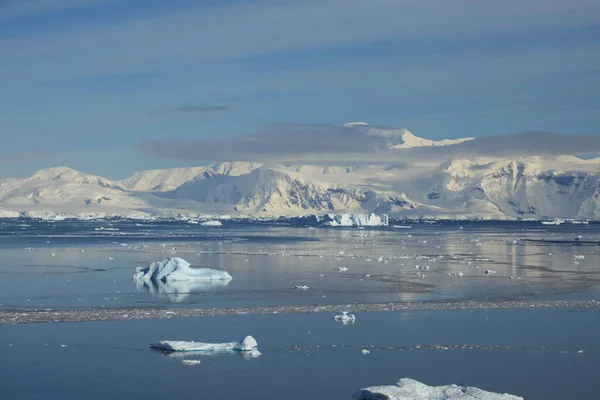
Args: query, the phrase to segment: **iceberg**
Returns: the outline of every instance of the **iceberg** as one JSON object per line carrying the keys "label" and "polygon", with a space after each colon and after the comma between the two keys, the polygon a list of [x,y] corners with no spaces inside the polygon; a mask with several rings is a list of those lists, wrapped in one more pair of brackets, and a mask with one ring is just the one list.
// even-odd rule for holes
{"label": "iceberg", "polygon": [[398,381],[396,385],[382,386],[376,386],[362,389],[354,393],[352,397],[357,400],[523,400],[522,397],[512,395],[489,392],[473,387],[464,387],[455,385],[435,386],[430,386],[409,378],[403,378]]}
{"label": "iceberg", "polygon": [[388,214],[376,214],[372,213],[368,214],[352,214],[348,213],[338,214],[330,214],[318,215],[309,215],[291,218],[290,222],[294,225],[323,226],[342,227],[351,227],[356,226],[360,227],[365,226],[388,226],[389,222]]}
{"label": "iceberg", "polygon": [[337,315],[332,318],[336,321],[341,322],[345,325],[349,323],[354,323],[356,319],[354,314],[348,314],[348,312],[344,311],[343,311],[341,315]]}
{"label": "iceberg", "polygon": [[214,353],[223,352],[251,352],[257,350],[258,344],[252,336],[247,336],[241,341],[237,342],[215,343],[211,343],[188,341],[159,341],[150,345],[151,348],[168,352],[210,352]]}
{"label": "iceberg", "polygon": [[232,278],[228,272],[224,271],[206,268],[191,268],[189,262],[177,257],[169,258],[160,262],[155,262],[145,267],[137,267],[136,272],[133,276],[134,280],[147,280],[167,282],[168,281],[187,281],[192,280],[215,281],[230,281]]}
{"label": "iceberg", "polygon": [[208,220],[210,221],[205,221],[199,224],[202,226],[222,226],[222,224],[220,221],[214,220]]}

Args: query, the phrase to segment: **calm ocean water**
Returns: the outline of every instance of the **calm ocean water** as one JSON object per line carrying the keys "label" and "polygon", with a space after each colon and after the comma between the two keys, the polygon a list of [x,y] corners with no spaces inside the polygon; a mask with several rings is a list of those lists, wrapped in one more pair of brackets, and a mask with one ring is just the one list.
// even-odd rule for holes
{"label": "calm ocean water", "polygon": [[[239,307],[243,306],[364,303],[393,301],[468,300],[474,301],[599,299],[600,272],[599,261],[600,224],[547,226],[536,223],[471,223],[413,224],[411,228],[351,229],[313,229],[231,223],[209,228],[182,223],[112,222],[46,222],[0,220],[0,308],[5,310],[117,308],[122,307]],[[216,399],[313,398],[348,398],[360,387],[394,383],[403,376],[432,385],[455,383],[523,396],[527,399],[591,399],[599,395],[600,383],[594,378],[600,355],[597,334],[600,321],[597,309],[535,309],[527,310],[455,310],[357,313],[356,324],[344,326],[333,321],[330,314],[243,315],[165,320],[0,325],[0,374],[6,399],[110,398],[117,399],[212,398]],[[228,270],[234,278],[228,285],[137,285],[131,278],[136,266],[176,256],[186,259],[194,266]],[[152,341],[163,340],[232,341],[249,334],[258,340],[262,357],[245,360],[241,355],[187,356],[201,361],[201,365],[185,366],[181,357],[167,356],[147,348]],[[308,291],[294,290],[295,285],[310,286]],[[372,352],[366,356],[359,353],[364,347]]]}

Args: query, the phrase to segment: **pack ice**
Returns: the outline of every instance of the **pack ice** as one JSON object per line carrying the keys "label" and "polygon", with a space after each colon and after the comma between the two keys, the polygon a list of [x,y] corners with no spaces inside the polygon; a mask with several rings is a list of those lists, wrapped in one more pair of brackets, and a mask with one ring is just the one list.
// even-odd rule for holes
{"label": "pack ice", "polygon": [[362,389],[353,394],[353,398],[357,400],[523,400],[522,397],[512,395],[489,392],[473,387],[464,387],[455,385],[437,386],[429,386],[415,380],[407,378],[403,378],[398,381],[396,385],[384,386],[376,386]]}
{"label": "pack ice", "polygon": [[151,344],[150,347],[159,350],[171,352],[227,352],[236,351],[251,352],[257,350],[258,345],[255,339],[251,336],[247,336],[241,341],[237,342],[215,343],[196,342],[192,341],[161,341]]}
{"label": "pack ice", "polygon": [[145,267],[137,267],[136,272],[133,277],[135,281],[139,279],[167,282],[168,281],[185,281],[194,280],[217,281],[228,281],[232,279],[231,275],[225,271],[206,268],[191,268],[188,262],[180,258],[174,257],[159,262],[155,262]]}

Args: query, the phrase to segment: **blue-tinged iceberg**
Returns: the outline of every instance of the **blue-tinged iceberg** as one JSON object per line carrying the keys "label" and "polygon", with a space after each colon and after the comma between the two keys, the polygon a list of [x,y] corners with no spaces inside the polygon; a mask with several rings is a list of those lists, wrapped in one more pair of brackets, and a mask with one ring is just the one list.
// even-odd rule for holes
{"label": "blue-tinged iceberg", "polygon": [[137,267],[136,272],[133,276],[134,280],[147,280],[167,282],[168,281],[189,281],[193,280],[214,281],[230,281],[232,278],[228,272],[224,271],[206,268],[192,268],[188,262],[178,257],[174,257],[159,262],[155,262],[145,267]]}
{"label": "blue-tinged iceberg", "polygon": [[415,380],[407,378],[403,378],[398,381],[396,385],[384,386],[376,386],[362,389],[353,394],[353,398],[357,400],[523,400],[522,397],[512,395],[489,392],[473,387],[464,387],[455,385],[435,386],[429,386]]}

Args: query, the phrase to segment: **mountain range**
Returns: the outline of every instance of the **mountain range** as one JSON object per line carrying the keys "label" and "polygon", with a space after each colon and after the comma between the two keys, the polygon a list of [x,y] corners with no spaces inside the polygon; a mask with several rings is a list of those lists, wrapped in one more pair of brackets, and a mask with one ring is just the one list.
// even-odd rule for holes
{"label": "mountain range", "polygon": [[[404,162],[399,158],[397,163],[342,165],[323,161],[321,166],[277,163],[221,162],[198,167],[140,171],[125,179],[115,180],[83,173],[67,167],[58,167],[38,171],[28,178],[0,180],[0,217],[35,216],[62,214],[77,216],[173,216],[178,215],[285,216],[342,212],[361,213],[385,213],[392,217],[424,218],[531,219],[563,218],[600,219],[600,159],[585,160],[569,155],[558,156],[500,157],[465,157]],[[388,144],[391,149],[404,149],[418,147],[453,146],[472,140],[471,138],[437,141],[420,138],[405,129],[391,132]],[[356,126],[368,126],[360,122],[345,125]]]}

